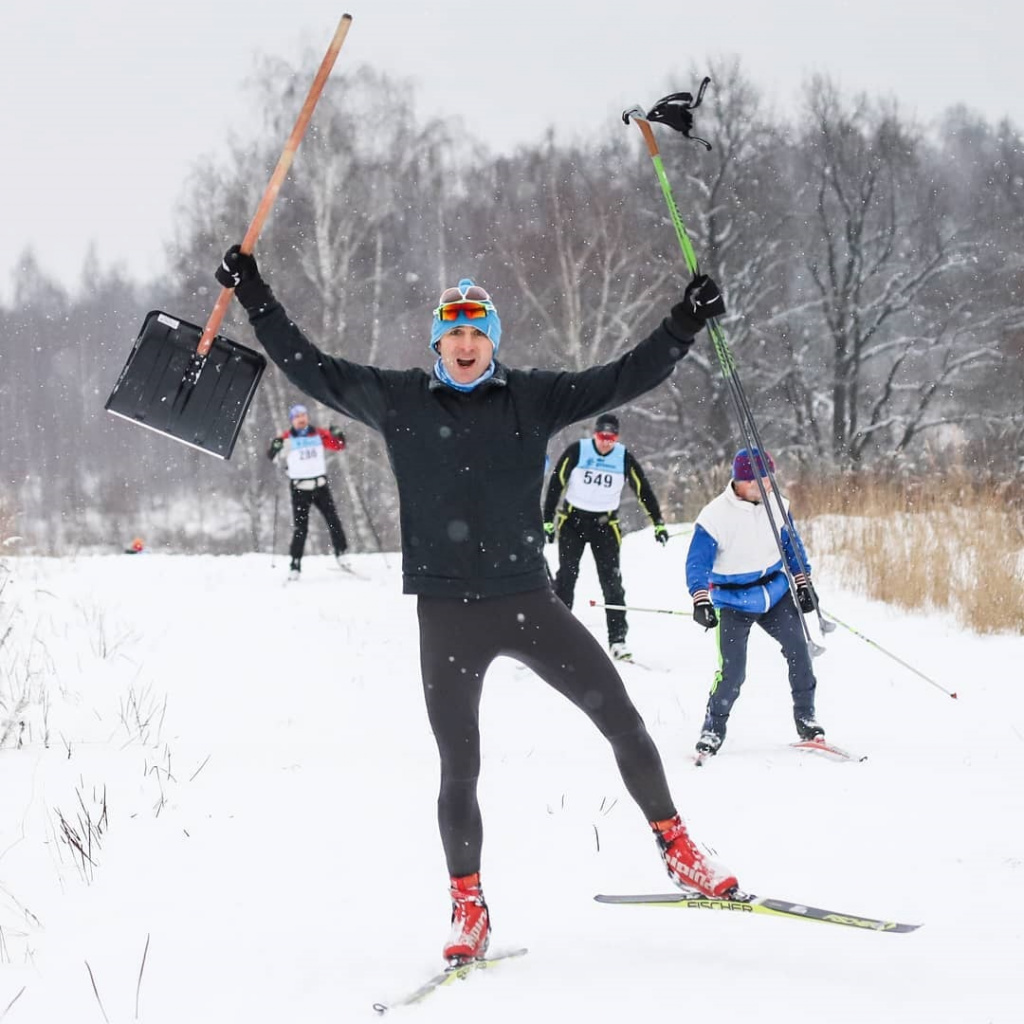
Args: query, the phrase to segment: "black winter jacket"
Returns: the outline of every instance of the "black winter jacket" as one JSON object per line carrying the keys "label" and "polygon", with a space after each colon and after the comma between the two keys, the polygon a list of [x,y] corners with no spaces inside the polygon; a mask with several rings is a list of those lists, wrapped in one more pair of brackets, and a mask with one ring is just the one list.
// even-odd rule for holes
{"label": "black winter jacket", "polygon": [[311,343],[276,300],[251,311],[250,319],[260,343],[293,384],[313,398],[382,433],[399,490],[404,593],[474,599],[523,592],[548,586],[540,506],[548,439],[565,426],[624,404],[664,382],[691,346],[700,322],[675,314],[618,360],[580,372],[510,369],[497,362],[494,376],[469,393],[457,392],[421,369],[392,370],[359,364],[328,355]]}

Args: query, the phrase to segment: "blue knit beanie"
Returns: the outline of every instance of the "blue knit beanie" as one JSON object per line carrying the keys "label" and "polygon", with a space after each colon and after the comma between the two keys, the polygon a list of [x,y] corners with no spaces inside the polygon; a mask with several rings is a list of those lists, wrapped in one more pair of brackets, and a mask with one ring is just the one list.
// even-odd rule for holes
{"label": "blue knit beanie", "polygon": [[[443,299],[450,293],[458,292],[461,298],[449,299],[445,304],[440,301],[434,312],[432,325],[430,346],[434,351],[438,351],[438,344],[443,335],[455,327],[464,325],[476,328],[485,334],[492,343],[495,356],[498,351],[501,334],[501,322],[487,292],[475,284],[472,279],[464,278],[459,281],[457,289],[447,289],[442,294]],[[483,318],[470,318],[460,310],[454,320],[442,320],[440,316],[441,305],[448,305],[460,301],[485,303],[488,307],[486,314]]]}
{"label": "blue knit beanie", "polygon": [[[732,479],[740,481],[751,481],[755,480],[753,463],[756,459],[757,467],[761,476],[766,476],[769,470],[774,472],[775,466],[771,454],[765,450],[763,460],[760,452],[757,448],[753,449],[753,459],[747,449],[743,448],[738,451],[734,457],[732,469]],[[767,462],[767,470],[765,466],[765,458]]]}

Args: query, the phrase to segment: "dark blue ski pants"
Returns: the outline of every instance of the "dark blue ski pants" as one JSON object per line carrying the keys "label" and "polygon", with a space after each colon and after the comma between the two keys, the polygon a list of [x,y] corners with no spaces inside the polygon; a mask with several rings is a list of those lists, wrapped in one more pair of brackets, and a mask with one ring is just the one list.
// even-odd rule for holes
{"label": "dark blue ski pants", "polygon": [[755,622],[779,644],[786,659],[795,715],[804,718],[814,718],[816,681],[798,610],[787,594],[765,613],[748,613],[725,607],[717,609],[719,621],[716,631],[719,654],[719,664],[708,700],[704,728],[724,738],[728,718],[746,676],[748,637]]}

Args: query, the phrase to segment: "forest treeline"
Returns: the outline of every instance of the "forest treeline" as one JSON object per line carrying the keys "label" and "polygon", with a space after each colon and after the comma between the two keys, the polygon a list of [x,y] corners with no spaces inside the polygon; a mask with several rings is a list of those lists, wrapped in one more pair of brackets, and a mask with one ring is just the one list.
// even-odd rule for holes
{"label": "forest treeline", "polygon": [[[942,472],[951,464],[980,476],[1007,480],[1020,472],[1024,453],[1024,147],[1020,130],[958,106],[927,127],[912,122],[891,99],[844,95],[828,77],[808,81],[800,110],[785,119],[775,114],[736,61],[715,64],[696,130],[713,144],[710,153],[670,132],[661,137],[664,165],[702,266],[723,286],[729,310],[723,324],[762,436],[787,476],[865,473],[910,477]],[[368,364],[429,366],[429,315],[441,288],[469,275],[490,289],[503,321],[502,359],[512,365],[576,369],[615,358],[650,331],[681,296],[687,275],[649,158],[636,131],[614,122],[603,136],[567,144],[552,133],[508,155],[490,155],[473,139],[472,125],[417,117],[407,84],[361,68],[330,81],[256,251],[262,271],[295,320],[325,349]],[[198,161],[179,203],[166,274],[147,282],[88,258],[74,294],[45,275],[28,251],[14,274],[11,303],[0,307],[0,533],[22,535],[22,549],[51,554],[116,547],[137,535],[166,550],[226,552],[268,549],[277,506],[279,544],[289,517],[282,477],[264,454],[297,394],[274,367],[265,376],[231,461],[226,463],[107,415],[102,408],[147,311],[157,308],[202,325],[217,294],[212,272],[224,248],[242,237],[304,96],[312,68],[264,59],[251,100],[254,119],[222,153]],[[622,411],[623,437],[647,469],[670,519],[689,517],[720,484],[716,472],[740,441],[711,345],[700,339],[668,384]],[[335,413],[313,407],[315,421],[342,426],[350,447],[331,467],[335,491],[356,550],[397,548],[397,500],[381,438]],[[222,331],[245,344],[256,344],[236,305]],[[553,459],[586,424],[552,441]]]}

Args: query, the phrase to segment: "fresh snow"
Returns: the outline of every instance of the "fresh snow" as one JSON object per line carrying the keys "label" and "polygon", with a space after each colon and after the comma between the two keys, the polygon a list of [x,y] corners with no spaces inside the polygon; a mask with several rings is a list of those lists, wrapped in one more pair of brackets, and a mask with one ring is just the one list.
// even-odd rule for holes
{"label": "fresh snow", "polygon": [[[0,754],[0,1020],[14,1024],[74,1022],[339,1022],[375,1019],[371,1005],[409,992],[438,970],[448,923],[447,877],[434,819],[438,764],[420,693],[414,599],[402,596],[397,556],[354,556],[365,581],[335,571],[327,557],[307,557],[301,582],[285,587],[286,558],[145,555],[5,560],[0,571],[0,721],[19,719]],[[966,634],[947,617],[908,615],[841,588],[824,566],[815,573],[824,606],[961,697],[953,701],[845,629],[831,633],[818,660],[818,715],[831,740],[869,758],[855,765],[796,750],[783,659],[763,633],[752,636],[747,682],[720,755],[698,770],[691,757],[716,659],[711,639],[687,617],[632,613],[629,645],[648,667],[620,669],[662,752],[679,808],[692,828],[751,892],[924,926],[909,936],[759,916],[598,905],[594,893],[669,891],[652,836],[623,788],[606,744],[581,713],[512,661],[493,665],[482,703],[484,847],[483,878],[494,921],[494,949],[529,946],[529,956],[436,992],[420,1006],[394,1012],[420,1022],[696,1021],[789,1023],[807,1016],[837,1022],[1016,1023],[1024,997],[1024,637]],[[623,562],[628,599],[636,605],[685,609],[685,537],[661,550],[648,530],[626,537]],[[577,613],[604,640],[596,579],[588,555],[577,591]],[[62,837],[62,820],[85,837],[106,803],[89,864]]]}

